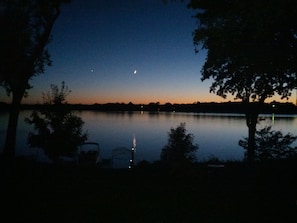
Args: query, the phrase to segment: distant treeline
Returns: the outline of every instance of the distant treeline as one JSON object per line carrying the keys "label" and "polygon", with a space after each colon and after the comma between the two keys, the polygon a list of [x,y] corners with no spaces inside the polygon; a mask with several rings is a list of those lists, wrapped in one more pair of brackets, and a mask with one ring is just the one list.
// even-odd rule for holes
{"label": "distant treeline", "polygon": [[[247,110],[247,105],[240,102],[224,102],[218,103],[214,102],[204,103],[180,104],[174,104],[168,103],[162,104],[158,103],[140,104],[135,104],[131,103],[117,103],[95,104],[91,105],[77,104],[70,104],[62,105],[63,109],[78,110],[85,110],[108,111],[139,111],[162,112],[185,112],[206,113],[210,112],[217,113],[245,113]],[[297,106],[291,103],[272,102],[270,103],[265,103],[261,109],[261,113],[266,114],[274,113],[279,114],[297,114]],[[50,106],[41,104],[23,104],[21,109],[26,110],[40,110],[44,109],[47,110],[56,109],[57,107]],[[8,110],[10,106],[9,104],[0,102],[0,110]],[[61,106],[58,108],[61,109]]]}

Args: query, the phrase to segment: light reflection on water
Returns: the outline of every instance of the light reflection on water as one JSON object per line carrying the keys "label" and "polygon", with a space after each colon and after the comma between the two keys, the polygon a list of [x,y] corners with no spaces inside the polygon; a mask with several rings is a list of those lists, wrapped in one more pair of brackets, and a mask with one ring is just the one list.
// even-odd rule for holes
{"label": "light reflection on water", "polygon": [[[239,140],[247,136],[247,129],[244,115],[239,114],[185,113],[152,113],[146,112],[142,113],[138,112],[111,112],[84,111],[75,113],[85,121],[84,130],[88,132],[89,137],[88,141],[94,141],[100,144],[102,158],[111,158],[112,149],[119,147],[131,148],[133,144],[133,134],[135,134],[137,141],[137,148],[135,156],[136,162],[143,160],[154,161],[159,159],[162,147],[167,143],[168,132],[170,128],[178,126],[180,123],[185,122],[188,133],[194,134],[194,142],[199,145],[199,149],[197,153],[197,158],[201,161],[206,160],[212,156],[225,160],[242,160],[244,151],[238,144]],[[24,118],[30,116],[31,111],[23,111],[20,115],[17,136],[17,144],[16,151],[18,155],[37,155],[41,158],[42,154],[39,150],[28,148],[26,142],[27,134],[33,127],[24,123]],[[275,115],[273,128],[276,130],[281,130],[285,133],[290,132],[296,135],[297,116],[279,115]],[[0,113],[0,120],[1,124],[0,131],[0,145],[3,149],[8,116],[8,113]],[[266,119],[259,122],[258,129],[272,124],[272,115],[262,115]]]}

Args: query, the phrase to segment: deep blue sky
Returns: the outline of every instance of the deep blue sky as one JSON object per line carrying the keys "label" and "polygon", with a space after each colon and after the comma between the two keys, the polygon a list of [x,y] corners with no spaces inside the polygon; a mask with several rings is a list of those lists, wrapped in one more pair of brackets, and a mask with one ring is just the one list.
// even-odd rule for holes
{"label": "deep blue sky", "polygon": [[219,97],[208,92],[211,81],[201,82],[200,70],[205,60],[205,52],[195,54],[192,36],[197,21],[192,17],[195,13],[186,7],[186,2],[170,1],[166,4],[161,0],[73,0],[72,3],[64,5],[60,16],[56,22],[52,34],[52,39],[48,46],[53,65],[47,68],[44,74],[33,78],[31,82],[34,88],[29,91],[29,97],[22,102],[28,103],[42,103],[42,92],[48,92],[51,84],[60,85],[63,80],[73,92],[68,97],[68,103],[83,103],[87,104],[113,102],[122,102],[145,103],[154,102],[187,103],[211,101],[224,101]]}

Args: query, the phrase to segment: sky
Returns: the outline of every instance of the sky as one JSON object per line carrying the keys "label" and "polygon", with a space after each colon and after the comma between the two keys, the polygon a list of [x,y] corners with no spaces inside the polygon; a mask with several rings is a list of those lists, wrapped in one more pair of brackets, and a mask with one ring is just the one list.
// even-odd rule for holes
{"label": "sky", "polygon": [[[195,12],[187,8],[187,1],[169,1],[165,4],[162,0],[73,0],[70,4],[66,4],[61,8],[61,13],[52,30],[52,37],[48,47],[53,63],[51,67],[46,67],[44,74],[32,78],[30,84],[34,87],[28,91],[29,95],[22,103],[42,103],[42,93],[50,92],[50,84],[60,85],[63,80],[72,92],[67,98],[68,103],[92,104],[97,103],[124,103],[145,104],[153,102],[168,103],[185,103],[230,101],[208,92],[212,80],[201,81],[201,69],[205,61],[206,54],[203,50],[199,54],[195,53],[192,34],[196,26],[196,21],[193,17]],[[1,93],[1,101],[7,101],[6,95]]]}

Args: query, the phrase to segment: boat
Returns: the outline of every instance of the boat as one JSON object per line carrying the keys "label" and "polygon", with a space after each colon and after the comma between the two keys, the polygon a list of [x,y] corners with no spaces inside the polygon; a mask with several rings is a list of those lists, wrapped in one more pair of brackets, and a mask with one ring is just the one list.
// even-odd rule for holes
{"label": "boat", "polygon": [[99,143],[95,142],[85,142],[78,147],[78,164],[89,164],[94,165],[99,164],[101,160],[100,153],[100,148]]}

